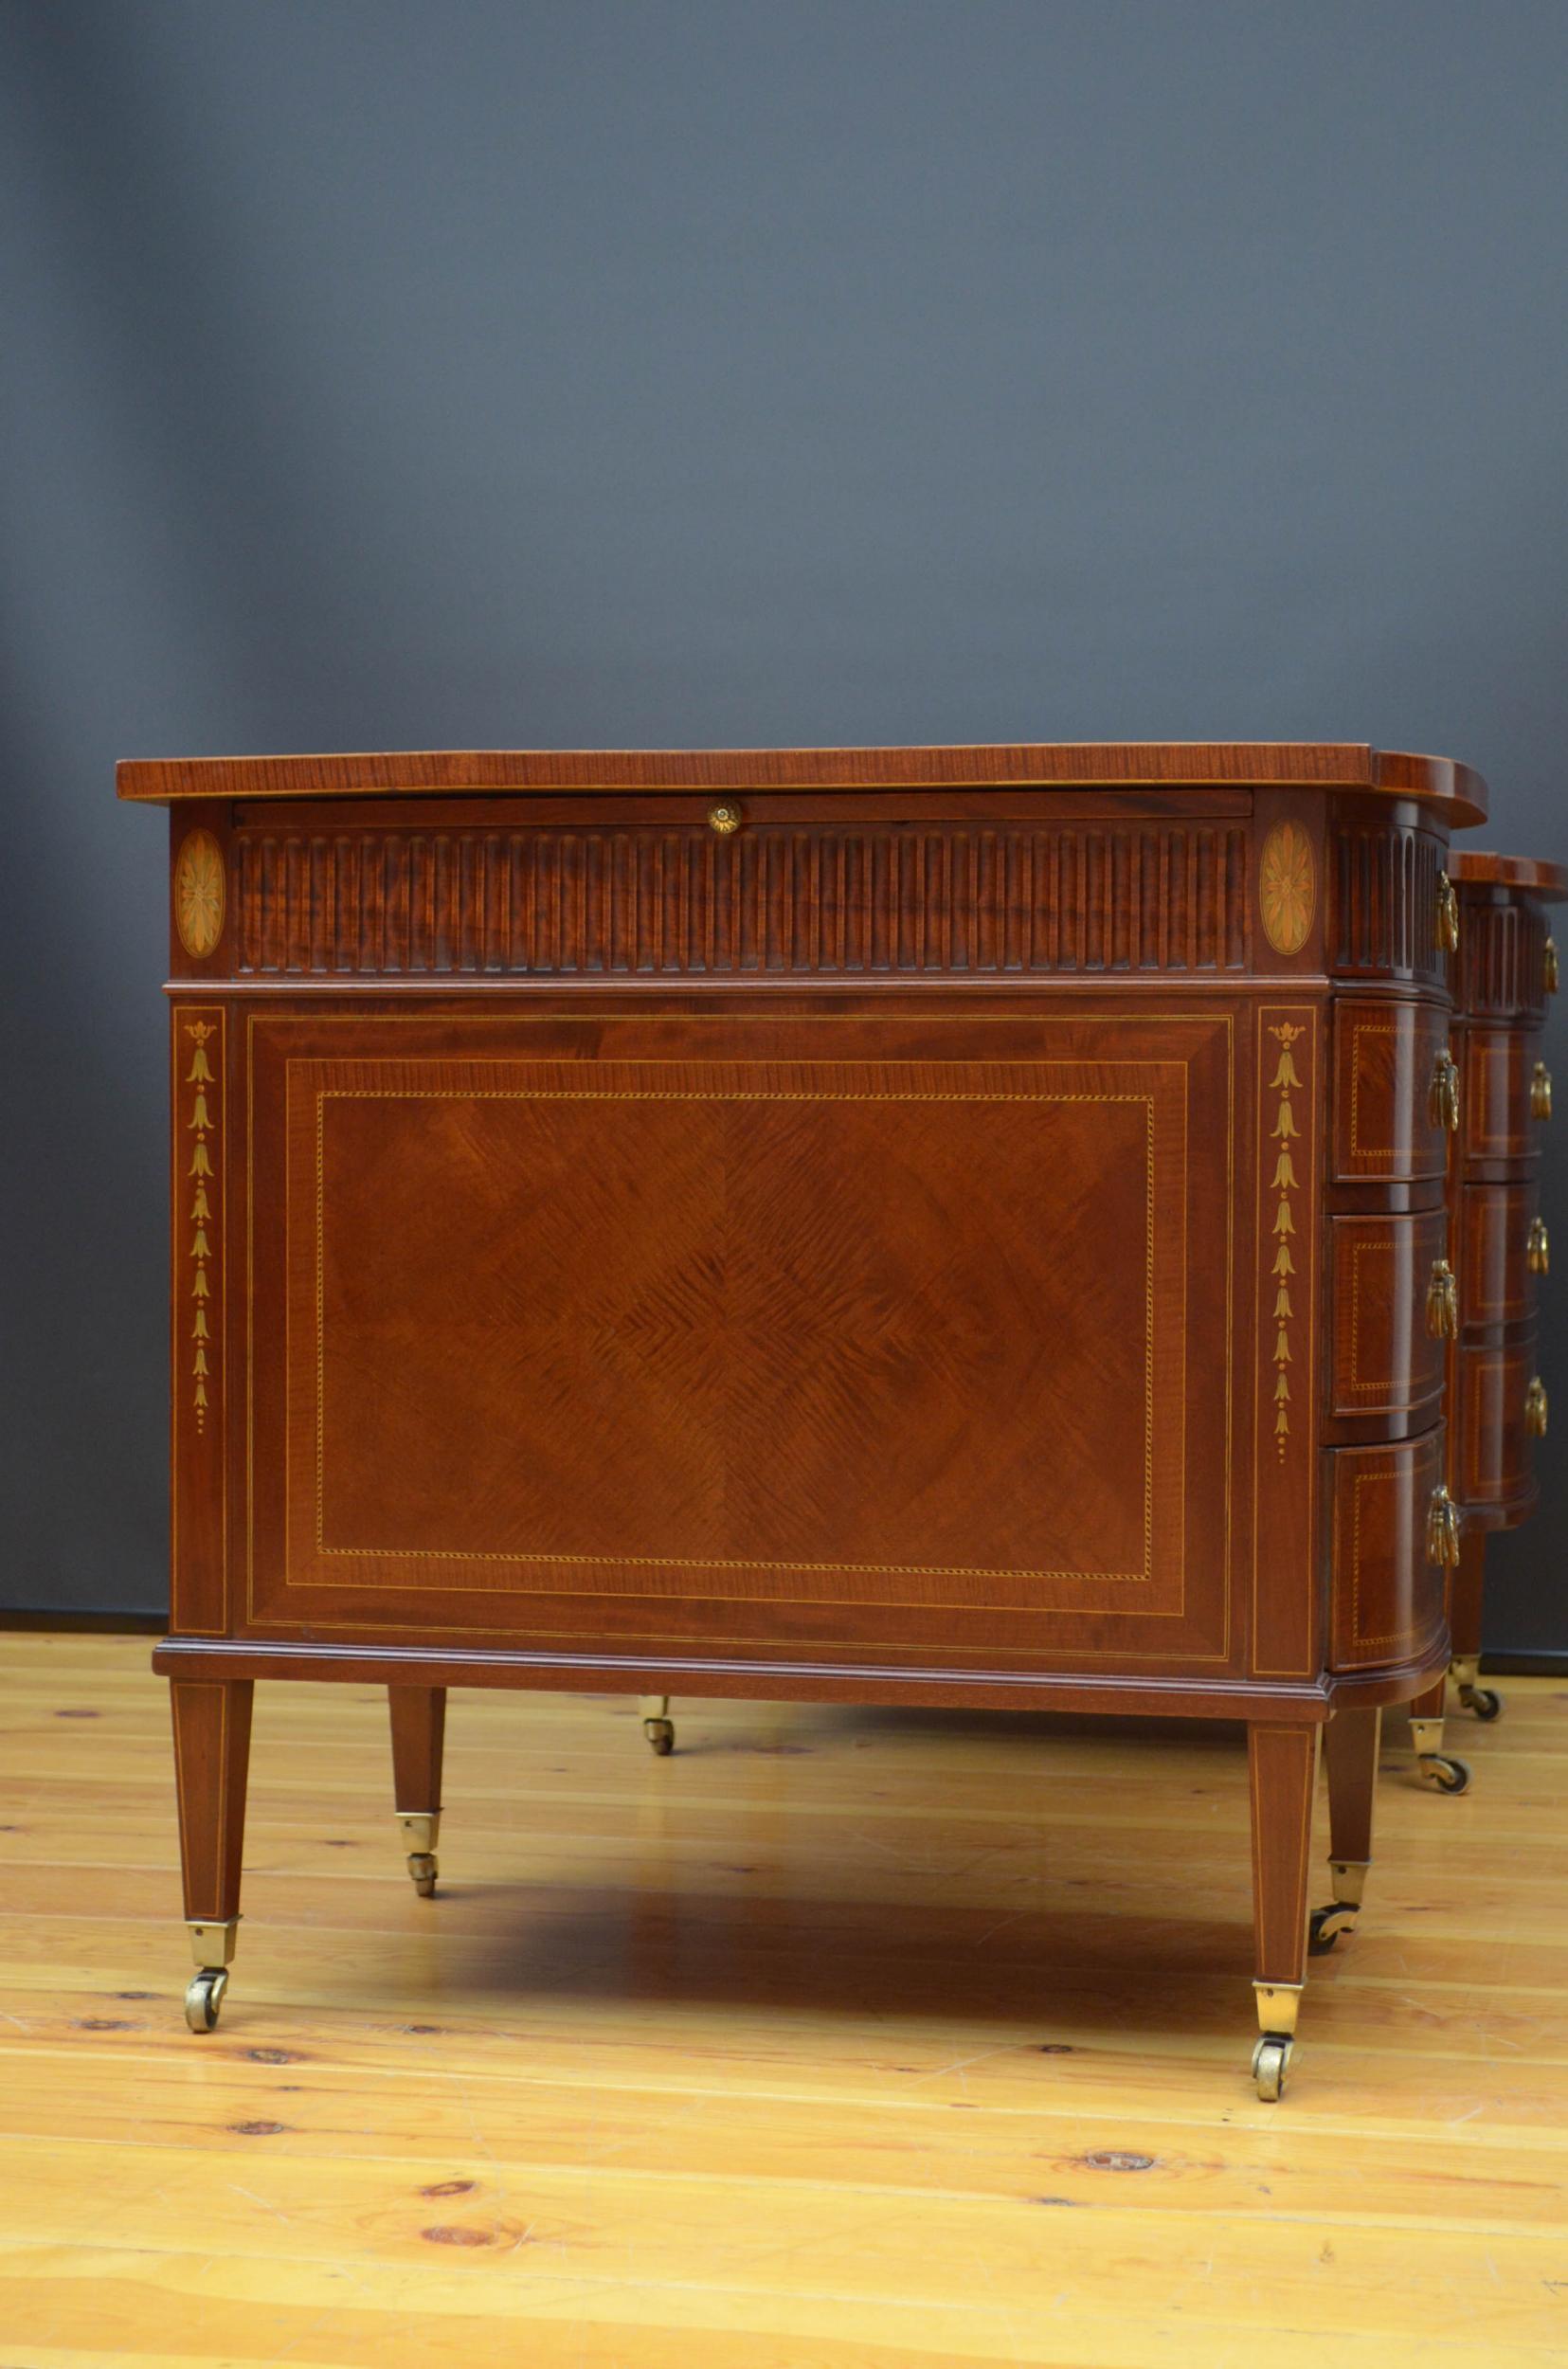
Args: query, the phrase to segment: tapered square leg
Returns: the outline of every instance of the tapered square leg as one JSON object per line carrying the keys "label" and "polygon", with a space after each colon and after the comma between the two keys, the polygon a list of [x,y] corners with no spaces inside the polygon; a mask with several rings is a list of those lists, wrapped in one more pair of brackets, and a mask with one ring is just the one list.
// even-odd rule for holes
{"label": "tapered square leg", "polygon": [[1479,1682],[1485,1572],[1486,1532],[1469,1528],[1462,1532],[1459,1564],[1451,1574],[1450,1596],[1450,1622],[1452,1644],[1451,1670],[1460,1705],[1483,1722],[1489,1723],[1500,1716],[1504,1701],[1497,1691]]}
{"label": "tapered square leg", "polygon": [[438,1870],[436,1853],[440,1826],[446,1697],[446,1689],[396,1685],[388,1689],[396,1814],[407,1856],[408,1872],[417,1892],[426,1897],[434,1894]]}
{"label": "tapered square leg", "polygon": [[185,1996],[187,2019],[192,2031],[205,2032],[214,2028],[226,1986],[239,1917],[243,1829],[254,1688],[251,1681],[199,1682],[175,1679],[171,1688],[185,1910],[197,1971]]}
{"label": "tapered square leg", "polygon": [[1327,1724],[1323,1749],[1326,1764],[1330,1811],[1330,1865],[1334,1894],[1328,1905],[1311,1912],[1310,1942],[1313,1950],[1323,1952],[1355,1930],[1372,1854],[1372,1837],[1381,1720],[1379,1709],[1340,1709]]}
{"label": "tapered square leg", "polygon": [[1253,2059],[1259,2096],[1271,2103],[1283,2093],[1305,1974],[1307,1943],[1309,1839],[1321,1729],[1317,1727],[1256,1724],[1249,1727],[1256,1977],[1254,1981],[1260,2035]]}

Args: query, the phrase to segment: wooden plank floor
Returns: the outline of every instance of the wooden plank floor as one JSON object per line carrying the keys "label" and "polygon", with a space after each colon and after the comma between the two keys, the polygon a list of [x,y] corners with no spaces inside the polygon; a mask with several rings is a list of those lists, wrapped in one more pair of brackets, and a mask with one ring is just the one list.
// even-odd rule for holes
{"label": "wooden plank floor", "polygon": [[1273,2109],[1253,2097],[1245,1760],[1235,1732],[677,1701],[677,1754],[655,1761],[624,1699],[454,1695],[439,1898],[412,1894],[391,1823],[384,1699],[358,1688],[259,1688],[242,1946],[219,2032],[187,2034],[166,1703],[142,1639],[0,1635],[0,2369],[80,2369],[92,2362],[291,2364],[291,2368],[871,2369],[1023,2361],[1112,2369],[1368,2369],[1395,2355],[1451,2369],[1568,2360],[1568,1684],[1513,1679],[1498,1727],[1453,1721],[1477,1780],[1458,1800],[1416,1790],[1399,1722],[1385,1745],[1379,1861],[1361,1934],[1313,1971],[1289,2096]]}

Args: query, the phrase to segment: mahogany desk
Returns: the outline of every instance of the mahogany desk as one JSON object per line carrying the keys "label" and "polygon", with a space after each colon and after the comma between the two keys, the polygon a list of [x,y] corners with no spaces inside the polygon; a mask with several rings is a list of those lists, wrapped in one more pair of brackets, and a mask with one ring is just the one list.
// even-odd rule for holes
{"label": "mahogany desk", "polygon": [[1240,1717],[1249,1724],[1261,2096],[1282,2089],[1307,1953],[1309,1811],[1325,1728],[1334,1875],[1320,1941],[1352,1926],[1368,1858],[1379,1715],[1447,1668],[1443,1564],[1458,1552],[1442,1429],[1446,1142],[1459,1115],[1445,947],[1455,926],[1447,836],[1484,815],[1485,785],[1456,764],[1351,746],[1189,744],[725,752],[435,754],[126,764],[119,794],[171,805],[173,1348],[172,1622],[154,1662],[171,1684],[194,2029],[214,2023],[235,1939],[252,1683],[289,1676],[389,1684],[396,1799],[417,1885],[433,1890],[445,1688],[461,1684]]}
{"label": "mahogany desk", "polygon": [[[1552,1083],[1539,1050],[1546,1003],[1558,986],[1559,962],[1545,909],[1568,896],[1568,870],[1550,862],[1469,850],[1453,859],[1462,923],[1453,965],[1454,1050],[1461,1071],[1464,1123],[1452,1145],[1449,1209],[1458,1306],[1449,1360],[1449,1485],[1461,1517],[1461,1552],[1449,1582],[1453,1676],[1460,1704],[1485,1722],[1500,1715],[1502,1697],[1478,1682],[1487,1534],[1523,1523],[1539,1500],[1530,1443],[1547,1430],[1547,1396],[1536,1370],[1536,1278],[1548,1273],[1549,1237],[1539,1209],[1540,1126],[1551,1116]],[[1441,1678],[1411,1706],[1413,1731],[1422,1776],[1445,1791],[1463,1791],[1469,1781],[1467,1763],[1442,1750],[1446,1687]]]}

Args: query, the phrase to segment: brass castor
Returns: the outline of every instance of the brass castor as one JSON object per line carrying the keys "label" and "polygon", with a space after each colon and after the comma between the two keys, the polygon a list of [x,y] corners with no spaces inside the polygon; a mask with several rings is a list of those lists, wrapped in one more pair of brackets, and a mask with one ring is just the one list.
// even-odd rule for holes
{"label": "brass castor", "polygon": [[1468,1790],[1471,1773],[1468,1763],[1455,1756],[1440,1753],[1429,1753],[1419,1756],[1417,1765],[1420,1781],[1431,1788],[1453,1795],[1462,1794]]}
{"label": "brass castor", "polygon": [[1278,2103],[1285,2089],[1292,2050],[1292,2042],[1289,2036],[1276,2034],[1263,2034],[1255,2044],[1252,2061],[1252,2070],[1260,2102]]}
{"label": "brass castor", "polygon": [[399,1828],[406,1847],[407,1870],[417,1895],[429,1898],[435,1893],[438,1870],[435,1849],[439,1834],[441,1814],[439,1810],[431,1813],[397,1813]]}
{"label": "brass castor", "polygon": [[1503,1699],[1494,1688],[1462,1683],[1458,1691],[1458,1699],[1462,1707],[1469,1711],[1481,1722],[1489,1724],[1499,1718],[1503,1709]]}
{"label": "brass castor", "polygon": [[1312,1954],[1324,1955],[1332,1950],[1339,1938],[1354,1934],[1360,1911],[1356,1904],[1337,1901],[1312,1911],[1309,1918],[1308,1947]]}
{"label": "brass castor", "polygon": [[673,1751],[675,1740],[675,1726],[669,1715],[669,1697],[644,1696],[640,1699],[644,1735],[650,1748],[657,1756],[667,1756]]}
{"label": "brass castor", "polygon": [[193,2033],[204,2034],[212,2031],[216,2026],[228,1980],[227,1968],[208,1967],[199,1971],[188,1985],[185,1997],[185,2013],[188,2026]]}

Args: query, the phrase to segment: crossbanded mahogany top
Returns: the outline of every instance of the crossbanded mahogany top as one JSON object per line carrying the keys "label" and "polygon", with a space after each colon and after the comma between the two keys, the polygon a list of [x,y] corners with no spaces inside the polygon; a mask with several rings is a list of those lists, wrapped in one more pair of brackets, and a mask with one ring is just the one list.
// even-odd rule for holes
{"label": "crossbanded mahogany top", "polygon": [[1447,758],[1375,749],[1359,743],[1108,742],[828,749],[612,750],[435,751],[122,761],[116,771],[119,798],[156,803],[200,798],[260,799],[483,794],[766,790],[854,790],[911,787],[1195,788],[1217,786],[1294,787],[1413,798],[1440,806],[1453,827],[1478,823],[1487,813],[1487,786],[1475,770]]}
{"label": "crossbanded mahogany top", "polygon": [[1451,864],[1452,876],[1461,886],[1494,887],[1528,894],[1543,901],[1568,900],[1568,867],[1548,859],[1509,856],[1487,850],[1455,852]]}

